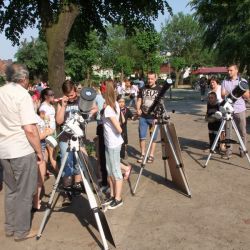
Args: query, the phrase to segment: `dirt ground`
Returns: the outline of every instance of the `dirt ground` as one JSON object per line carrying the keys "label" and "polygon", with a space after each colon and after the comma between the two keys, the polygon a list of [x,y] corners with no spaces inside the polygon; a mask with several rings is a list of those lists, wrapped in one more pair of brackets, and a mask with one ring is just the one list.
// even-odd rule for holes
{"label": "dirt ground", "polygon": [[[250,249],[250,198],[249,194],[250,186],[250,167],[247,159],[238,157],[238,147],[234,146],[235,155],[229,160],[224,160],[217,154],[212,156],[207,168],[202,167],[208,154],[203,151],[207,146],[208,136],[207,125],[204,120],[206,105],[199,101],[199,94],[191,90],[179,90],[173,92],[174,100],[167,100],[168,112],[175,108],[175,113],[170,112],[171,120],[175,125],[182,149],[182,155],[188,180],[192,194],[192,198],[187,197],[173,189],[173,185],[164,179],[164,171],[160,145],[158,142],[154,163],[146,166],[141,179],[135,196],[131,195],[131,190],[134,186],[139,172],[139,165],[134,157],[138,155],[138,121],[131,121],[128,126],[129,142],[129,162],[134,166],[129,182],[125,182],[123,195],[124,205],[116,210],[105,212],[106,216],[110,225],[117,249],[127,250],[164,249],[178,250],[187,249],[246,250]],[[40,240],[31,239],[24,242],[17,243],[11,238],[5,238],[3,229],[4,217],[3,208],[4,204],[3,197],[4,192],[0,192],[0,249],[42,250],[101,249],[101,241],[92,216],[85,196],[75,197],[71,207],[61,208],[59,200],[45,228]],[[44,213],[35,213],[33,228],[39,228]],[[88,125],[88,137],[91,141],[95,134],[95,123]],[[46,183],[46,193],[49,194],[55,179],[51,177]],[[249,132],[249,119],[248,121],[248,134]]]}

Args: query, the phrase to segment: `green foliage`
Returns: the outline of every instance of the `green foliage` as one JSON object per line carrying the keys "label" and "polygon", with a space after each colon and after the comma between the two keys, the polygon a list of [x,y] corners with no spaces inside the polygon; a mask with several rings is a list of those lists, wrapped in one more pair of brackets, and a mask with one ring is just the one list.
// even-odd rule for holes
{"label": "green foliage", "polygon": [[[181,58],[182,63],[186,65],[186,66],[190,66],[195,64],[202,65],[206,65],[208,59],[211,61],[213,55],[203,48],[203,30],[202,28],[192,15],[184,15],[183,13],[175,14],[171,20],[170,18],[162,29],[161,34],[162,38],[161,45],[162,50],[170,51],[173,57]],[[208,58],[210,55],[211,59]]]}
{"label": "green foliage", "polygon": [[185,68],[186,64],[187,66],[187,63],[184,57],[173,57],[171,61],[172,68],[173,66],[177,71],[182,69]]}
{"label": "green foliage", "polygon": [[135,43],[137,47],[142,53],[144,56],[141,62],[141,67],[145,69],[147,71],[159,71],[160,65],[162,63],[162,59],[157,52],[159,51],[160,41],[160,34],[158,33],[154,30],[149,30],[151,31],[144,31],[142,32],[138,31],[137,34],[134,39]]}
{"label": "green foliage", "polygon": [[101,51],[101,47],[102,45],[100,40],[96,32],[92,31],[88,36],[86,39],[86,45],[83,47],[79,47],[79,46],[76,42],[72,42],[66,47],[65,54],[65,70],[66,74],[72,77],[75,81],[79,81],[86,77],[89,73],[91,76],[92,70],[92,66],[100,64]]}
{"label": "green foliage", "polygon": [[25,41],[21,42],[21,45],[15,55],[16,60],[20,63],[24,63],[27,67],[30,73],[30,76],[32,79],[37,78],[44,80],[47,80],[48,67],[47,60],[48,54],[46,42],[40,39],[35,39],[33,37],[31,42],[29,42]]}
{"label": "green foliage", "polygon": [[95,147],[94,143],[88,142],[85,144],[85,148],[86,150],[88,155],[90,156],[94,154],[95,152]]}
{"label": "green foliage", "polygon": [[27,27],[36,25],[36,23],[44,30],[52,26],[58,22],[61,12],[66,11],[71,11],[74,6],[79,10],[79,12],[72,29],[71,36],[72,40],[84,42],[85,41],[85,37],[90,31],[95,29],[100,33],[105,34],[106,31],[105,27],[107,23],[116,24],[122,24],[128,33],[132,33],[137,29],[147,29],[152,27],[152,20],[155,20],[158,16],[159,12],[164,13],[164,9],[167,8],[168,12],[172,14],[172,10],[166,0],[145,0],[121,1],[113,0],[105,1],[95,0],[81,1],[69,0],[65,1],[51,0],[36,0],[32,1],[26,0],[11,0],[9,1],[0,1],[0,32],[5,31],[5,36],[15,44],[19,44],[20,36]]}
{"label": "green foliage", "polygon": [[4,85],[5,83],[5,79],[1,74],[0,76],[0,86]]}
{"label": "green foliage", "polygon": [[218,54],[219,62],[226,64],[234,62],[240,64],[241,68],[247,67],[250,73],[250,49],[249,45],[250,35],[250,0],[236,0],[232,1],[228,0],[224,0],[220,1],[216,0],[194,0],[190,3],[193,8],[198,21],[204,26],[205,34],[204,39],[205,37],[204,45],[213,50],[216,49]]}

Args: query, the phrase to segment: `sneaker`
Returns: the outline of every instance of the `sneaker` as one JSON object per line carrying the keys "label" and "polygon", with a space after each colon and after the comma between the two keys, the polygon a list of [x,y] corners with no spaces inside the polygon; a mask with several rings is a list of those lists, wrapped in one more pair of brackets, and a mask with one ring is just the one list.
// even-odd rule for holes
{"label": "sneaker", "polygon": [[111,198],[106,199],[103,204],[104,205],[109,205],[114,199],[115,201],[115,198],[111,196],[109,197]]}
{"label": "sneaker", "polygon": [[108,209],[115,209],[123,205],[123,200],[122,199],[119,201],[115,199],[113,199],[113,201],[109,204]]}

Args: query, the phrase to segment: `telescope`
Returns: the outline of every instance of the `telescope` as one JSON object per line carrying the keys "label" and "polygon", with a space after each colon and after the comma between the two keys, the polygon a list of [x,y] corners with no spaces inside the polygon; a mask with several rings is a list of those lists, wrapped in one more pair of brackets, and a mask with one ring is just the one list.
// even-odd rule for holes
{"label": "telescope", "polygon": [[[220,112],[224,114],[227,113],[232,113],[234,110],[232,105],[241,97],[243,96],[245,92],[249,89],[248,83],[244,78],[242,81],[240,77],[238,85],[232,90],[230,94],[228,94],[225,98],[220,104]],[[217,114],[218,116],[220,115],[218,114]]]}
{"label": "telescope", "polygon": [[49,136],[45,138],[46,143],[50,145],[51,147],[55,148],[58,144],[56,140],[60,135],[64,133],[64,132],[69,133],[76,137],[84,137],[85,135],[84,130],[85,132],[85,127],[88,122],[90,112],[93,107],[94,102],[96,97],[96,91],[92,88],[88,87],[84,87],[81,91],[80,93],[80,97],[78,105],[79,111],[75,111],[65,122],[63,126],[63,128],[60,134],[55,138],[53,136]]}
{"label": "telescope", "polygon": [[166,92],[172,85],[173,81],[169,78],[168,78],[158,94],[154,100],[154,101],[150,107],[149,106],[148,113],[149,115],[153,113],[153,115],[156,111],[157,107],[159,107],[161,103],[161,100],[164,96]]}

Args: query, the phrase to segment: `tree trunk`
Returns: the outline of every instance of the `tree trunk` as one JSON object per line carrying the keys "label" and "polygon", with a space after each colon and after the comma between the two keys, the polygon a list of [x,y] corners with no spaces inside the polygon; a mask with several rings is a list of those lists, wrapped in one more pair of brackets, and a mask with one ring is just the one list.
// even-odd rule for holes
{"label": "tree trunk", "polygon": [[63,11],[59,14],[57,22],[53,24],[49,27],[45,29],[45,35],[48,48],[48,78],[50,87],[54,90],[56,96],[58,97],[62,95],[61,86],[65,79],[65,72],[64,55],[65,45],[67,41],[69,33],[76,18],[79,13],[79,9],[78,9],[77,5],[70,4],[69,6],[65,6]]}
{"label": "tree trunk", "polygon": [[174,86],[176,88],[178,88],[179,81],[181,72],[180,70],[176,70],[176,78]]}

